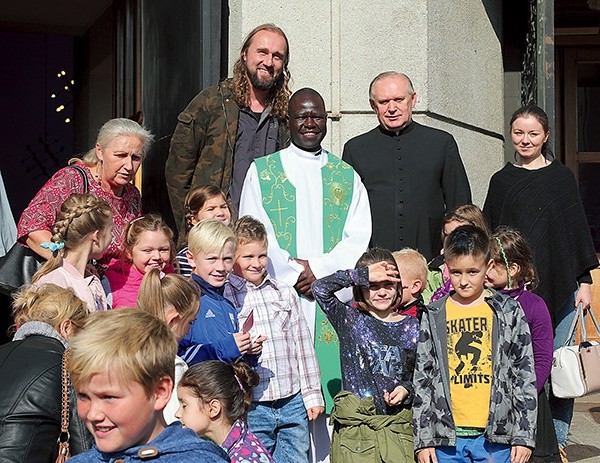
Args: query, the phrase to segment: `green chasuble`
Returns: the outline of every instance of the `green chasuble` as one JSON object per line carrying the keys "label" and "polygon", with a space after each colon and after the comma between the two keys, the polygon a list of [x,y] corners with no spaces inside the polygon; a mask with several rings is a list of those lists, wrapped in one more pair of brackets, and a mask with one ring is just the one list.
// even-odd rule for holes
{"label": "green chasuble", "polygon": [[[272,223],[279,246],[290,254],[294,258],[298,257],[296,246],[296,190],[287,177],[282,165],[280,151],[255,160],[260,182],[263,207]],[[354,172],[351,166],[340,159],[324,151],[328,158],[327,164],[321,168],[323,199],[322,203],[323,231],[323,253],[328,253],[340,242],[353,195]],[[316,311],[315,330],[315,348],[320,367],[323,392],[326,404],[326,412],[330,413],[333,406],[333,398],[341,387],[341,373],[338,336],[319,307]]]}

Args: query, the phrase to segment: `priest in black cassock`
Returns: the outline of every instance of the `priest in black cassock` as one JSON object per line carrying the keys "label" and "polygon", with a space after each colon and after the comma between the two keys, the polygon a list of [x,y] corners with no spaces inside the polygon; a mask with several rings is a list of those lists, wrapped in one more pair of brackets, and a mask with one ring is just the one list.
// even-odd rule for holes
{"label": "priest in black cassock", "polygon": [[343,160],[350,164],[360,176],[368,192],[371,208],[373,228],[371,246],[379,246],[393,251],[406,247],[417,249],[429,260],[439,254],[441,247],[441,222],[445,212],[457,206],[471,203],[471,194],[468,179],[454,138],[447,132],[422,125],[412,120],[412,113],[417,97],[410,79],[404,74],[392,71],[380,74],[372,82],[369,90],[371,106],[379,119],[379,126],[366,133],[349,140],[344,146]]}

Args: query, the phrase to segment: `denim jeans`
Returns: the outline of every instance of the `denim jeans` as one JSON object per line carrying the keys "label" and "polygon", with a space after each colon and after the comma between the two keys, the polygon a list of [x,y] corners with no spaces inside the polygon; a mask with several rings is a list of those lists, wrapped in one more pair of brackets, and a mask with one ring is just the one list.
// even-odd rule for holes
{"label": "denim jeans", "polygon": [[510,463],[511,446],[506,444],[498,444],[489,442],[482,435],[477,437],[456,437],[456,446],[436,447],[436,455],[439,463],[463,463],[467,462],[492,463]]}
{"label": "denim jeans", "polygon": [[308,463],[309,439],[308,419],[301,392],[290,397],[268,402],[253,402],[248,415],[248,422],[250,431],[255,434],[272,454],[276,463]]}
{"label": "denim jeans", "polygon": [[[573,415],[574,405],[574,399],[565,399],[557,398],[551,393],[549,396],[549,402],[552,415],[558,443],[560,448],[566,447],[568,439],[569,430]],[[574,304],[576,292],[564,303],[560,310],[557,317],[558,322],[555,329],[554,350],[562,346],[567,339],[569,328],[576,314]]]}

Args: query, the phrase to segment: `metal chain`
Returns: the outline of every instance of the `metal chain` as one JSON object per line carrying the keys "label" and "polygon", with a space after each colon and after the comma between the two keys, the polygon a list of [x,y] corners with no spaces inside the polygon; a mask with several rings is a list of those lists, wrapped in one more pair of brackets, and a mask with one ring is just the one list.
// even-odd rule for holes
{"label": "metal chain", "polygon": [[63,354],[61,368],[61,380],[62,384],[61,405],[61,431],[58,440],[58,447],[59,453],[57,458],[57,462],[61,461],[66,461],[70,456],[69,439],[70,441],[69,426],[69,407],[70,385],[70,380],[68,370],[68,360],[70,352],[70,349],[66,349]]}

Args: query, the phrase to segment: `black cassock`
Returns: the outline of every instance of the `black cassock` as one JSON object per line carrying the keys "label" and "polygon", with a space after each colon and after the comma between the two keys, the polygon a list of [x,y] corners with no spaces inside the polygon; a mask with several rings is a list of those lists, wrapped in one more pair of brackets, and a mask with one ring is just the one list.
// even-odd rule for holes
{"label": "black cassock", "polygon": [[343,160],[352,165],[361,178],[368,192],[373,222],[371,246],[379,246],[394,251],[406,247],[417,249],[429,260],[440,253],[441,245],[441,223],[445,212],[457,206],[471,203],[471,194],[468,179],[454,139],[449,133],[413,122],[397,134],[387,131],[380,126],[347,142],[344,147]]}

